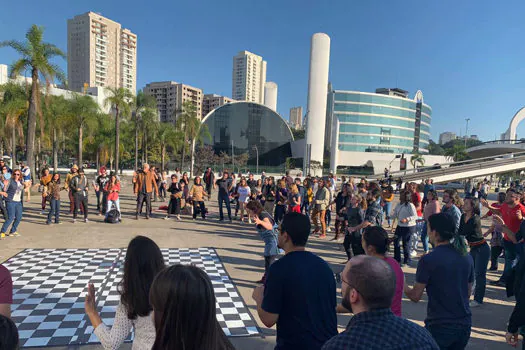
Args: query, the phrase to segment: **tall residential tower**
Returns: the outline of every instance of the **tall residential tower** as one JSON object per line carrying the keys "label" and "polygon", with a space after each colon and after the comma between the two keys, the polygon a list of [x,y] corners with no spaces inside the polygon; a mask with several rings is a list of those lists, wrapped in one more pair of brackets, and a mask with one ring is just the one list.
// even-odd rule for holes
{"label": "tall residential tower", "polygon": [[234,100],[255,102],[257,103],[264,104],[264,91],[266,80],[266,61],[263,60],[262,57],[247,51],[241,51],[238,55],[233,58],[232,91],[232,97]]}
{"label": "tall residential tower", "polygon": [[202,119],[203,94],[201,89],[184,84],[171,81],[165,81],[163,82],[153,82],[146,85],[143,90],[145,94],[155,97],[159,114],[159,118],[161,122],[168,122],[175,123],[178,116],[182,112],[184,102],[189,101],[195,105],[198,119]]}
{"label": "tall residential tower", "polygon": [[136,78],[137,36],[128,29],[123,29],[120,24],[93,12],[88,12],[68,20],[67,26],[68,30],[68,82],[69,88],[75,91],[85,91],[89,87],[120,87],[128,89],[135,95],[136,89]]}

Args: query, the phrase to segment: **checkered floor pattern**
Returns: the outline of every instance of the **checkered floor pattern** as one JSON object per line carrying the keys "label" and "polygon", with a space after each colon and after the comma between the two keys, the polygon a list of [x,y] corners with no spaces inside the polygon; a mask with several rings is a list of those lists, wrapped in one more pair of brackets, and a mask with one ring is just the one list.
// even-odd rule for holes
{"label": "checkered floor pattern", "polygon": [[[94,283],[97,293],[97,305],[102,319],[107,325],[111,325],[119,300],[117,286],[123,275],[123,265],[126,249],[26,249],[3,264],[11,271],[14,285],[14,303],[12,309],[12,317],[18,327],[22,347],[64,346],[99,343],[87,317],[84,313],[84,299],[87,283]],[[217,301],[216,310],[219,323],[227,336],[247,336],[259,334],[256,324],[213,248],[203,248],[187,249],[172,248],[161,250],[168,264],[193,264],[203,269],[212,281]]]}

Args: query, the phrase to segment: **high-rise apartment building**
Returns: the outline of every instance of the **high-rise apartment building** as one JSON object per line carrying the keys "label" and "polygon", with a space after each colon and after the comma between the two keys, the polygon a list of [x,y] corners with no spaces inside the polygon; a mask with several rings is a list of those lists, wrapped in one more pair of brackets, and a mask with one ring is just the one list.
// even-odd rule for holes
{"label": "high-rise apartment building", "polygon": [[156,98],[160,122],[170,122],[175,123],[177,115],[182,111],[183,105],[186,101],[191,101],[196,106],[197,112],[197,116],[200,120],[202,118],[203,96],[202,90],[188,85],[171,81],[166,81],[162,82],[153,82],[146,85],[143,90],[146,95],[150,95]]}
{"label": "high-rise apartment building", "polygon": [[290,126],[294,129],[301,129],[303,126],[303,119],[302,121],[303,110],[301,106],[297,107],[292,107],[290,110],[290,116],[289,118],[290,122]]}
{"label": "high-rise apartment building", "polygon": [[74,91],[83,91],[90,87],[120,87],[128,89],[134,94],[136,93],[136,78],[137,36],[128,29],[123,29],[120,24],[93,12],[88,12],[68,20],[68,86]]}
{"label": "high-rise apartment building", "polygon": [[442,145],[443,145],[457,138],[456,134],[453,132],[444,132],[439,135],[439,144]]}
{"label": "high-rise apartment building", "polygon": [[249,101],[264,104],[264,89],[266,81],[266,61],[264,61],[262,57],[247,51],[241,51],[238,55],[233,58],[232,92],[232,98],[239,101]]}
{"label": "high-rise apartment building", "polygon": [[236,101],[232,99],[231,98],[214,94],[205,94],[203,98],[202,111],[202,118],[203,118],[210,112],[216,108],[221,106]]}

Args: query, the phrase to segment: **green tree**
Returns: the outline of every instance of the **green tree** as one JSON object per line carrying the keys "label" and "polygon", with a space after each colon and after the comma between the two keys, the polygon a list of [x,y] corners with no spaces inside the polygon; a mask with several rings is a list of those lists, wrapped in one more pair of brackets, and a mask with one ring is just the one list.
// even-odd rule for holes
{"label": "green tree", "polygon": [[445,150],[440,145],[435,143],[433,140],[429,140],[429,144],[428,149],[430,155],[443,155],[445,154]]}
{"label": "green tree", "polygon": [[416,171],[418,164],[421,166],[424,166],[425,162],[425,161],[424,157],[420,154],[416,153],[416,154],[411,155],[410,161],[412,166]]}
{"label": "green tree", "polygon": [[44,111],[45,119],[46,119],[51,137],[53,168],[58,170],[58,133],[63,130],[64,126],[72,116],[72,108],[73,104],[70,100],[66,100],[63,96],[49,96],[49,99],[45,105]]}
{"label": "green tree", "polygon": [[118,172],[119,170],[120,144],[120,116],[129,116],[134,96],[128,89],[122,88],[108,88],[106,89],[109,93],[109,96],[105,99],[104,103],[106,107],[111,106],[115,112],[115,171]]}
{"label": "green tree", "polygon": [[460,143],[457,143],[452,145],[452,147],[445,149],[445,156],[450,157],[455,161],[460,161],[468,159],[468,157],[464,144]]}
{"label": "green tree", "polygon": [[[153,96],[144,94],[143,90],[139,90],[135,98],[134,103],[134,111],[133,116],[135,131],[135,170],[139,169],[138,168],[138,159],[139,137],[139,130],[141,127],[142,115],[145,111],[149,110],[148,114],[156,113],[157,107],[156,99]],[[144,148],[143,153],[144,155]]]}
{"label": "green tree", "polygon": [[141,113],[142,145],[142,163],[149,162],[149,152],[150,144],[154,143],[149,141],[154,141],[155,134],[158,130],[159,126],[158,118],[156,110],[151,108],[145,108]]}
{"label": "green tree", "polygon": [[10,82],[0,86],[0,92],[4,95],[0,104],[0,114],[4,116],[6,120],[2,123],[6,127],[1,130],[11,130],[11,146],[13,158],[12,157],[13,167],[16,163],[16,132],[22,141],[24,135],[21,120],[22,115],[26,114],[28,109],[28,97],[26,89],[18,83]]}
{"label": "green tree", "polygon": [[184,138],[181,132],[176,130],[172,123],[160,123],[157,132],[157,139],[160,143],[161,163],[161,171],[165,171],[164,170],[166,163],[166,156],[168,148],[170,146],[174,152],[183,146]]}
{"label": "green tree", "polygon": [[56,79],[65,83],[65,75],[59,67],[50,61],[55,57],[67,58],[64,52],[54,45],[43,41],[44,28],[36,25],[32,25],[26,34],[26,41],[22,41],[12,40],[0,42],[0,47],[10,47],[17,51],[21,57],[11,65],[11,76],[14,77],[24,74],[26,70],[30,71],[32,80],[30,93],[28,97],[29,102],[27,124],[26,151],[27,164],[35,174],[35,159],[34,157],[37,114],[42,116],[42,112],[40,98],[40,85],[39,83],[41,76],[48,86]]}
{"label": "green tree", "polygon": [[90,96],[75,94],[72,101],[71,111],[72,111],[69,121],[78,131],[78,152],[77,161],[80,168],[83,163],[83,136],[85,129],[91,131],[96,128],[98,122],[99,106]]}

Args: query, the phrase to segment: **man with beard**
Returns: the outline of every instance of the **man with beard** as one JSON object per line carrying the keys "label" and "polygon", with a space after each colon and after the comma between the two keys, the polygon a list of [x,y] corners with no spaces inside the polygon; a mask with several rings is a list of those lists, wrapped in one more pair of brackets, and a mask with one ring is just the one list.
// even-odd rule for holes
{"label": "man with beard", "polygon": [[276,349],[320,349],[326,341],[337,334],[336,299],[336,286],[332,270],[324,260],[312,253],[305,250],[311,227],[309,218],[302,214],[293,212],[285,215],[283,219],[278,237],[278,244],[285,252],[285,256],[275,262],[269,267],[265,286],[260,286],[255,289],[252,296],[257,305],[257,312],[263,324],[269,328],[277,323],[277,340]]}
{"label": "man with beard", "polygon": [[145,163],[143,166],[143,171],[137,173],[136,178],[134,184],[134,193],[137,194],[137,207],[135,217],[137,221],[142,210],[143,202],[146,201],[146,219],[149,219],[151,214],[151,200],[153,190],[158,196],[158,189],[155,176],[150,170],[149,164]]}
{"label": "man with beard", "polygon": [[345,308],[352,311],[354,315],[349,322],[345,331],[337,335],[324,344],[322,350],[348,350],[352,349],[373,350],[392,349],[394,345],[396,349],[417,350],[439,350],[438,346],[428,331],[416,324],[401,317],[395,316],[390,309],[391,303],[395,293],[396,281],[395,274],[389,265],[383,260],[372,256],[358,255],[349,260],[340,276],[341,280],[342,304]]}

